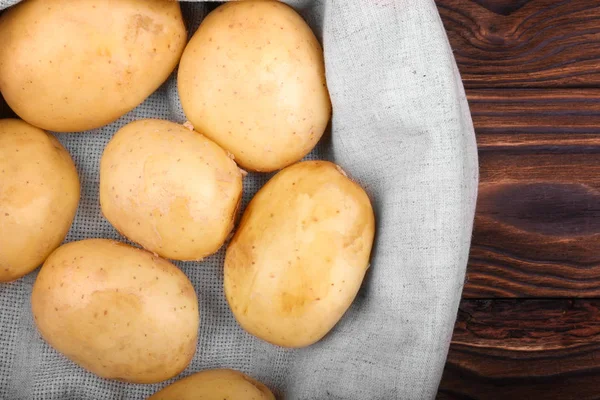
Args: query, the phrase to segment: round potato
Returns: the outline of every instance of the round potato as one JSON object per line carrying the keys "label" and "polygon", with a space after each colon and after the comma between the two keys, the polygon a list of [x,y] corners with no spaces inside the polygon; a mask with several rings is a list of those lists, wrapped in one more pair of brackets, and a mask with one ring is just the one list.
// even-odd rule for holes
{"label": "round potato", "polygon": [[271,391],[263,384],[238,371],[225,369],[218,369],[199,372],[178,381],[154,394],[147,400],[276,400]]}
{"label": "round potato", "polygon": [[180,373],[190,362],[195,352],[199,320],[198,304],[194,288],[184,273],[172,264],[149,253],[122,243],[103,239],[89,239],[62,245],[48,258],[41,269],[33,288],[32,305],[34,319],[43,338],[53,347],[84,368],[104,378],[110,378],[139,383],[151,383],[166,380]]}
{"label": "round potato", "polygon": [[19,278],[37,268],[56,247],[63,241],[69,230],[78,207],[80,188],[77,171],[69,154],[55,137],[18,119],[0,119],[0,281],[6,282]]}
{"label": "round potato", "polygon": [[234,162],[223,149],[202,135],[172,122],[157,120],[140,120],[131,123],[120,129],[107,146],[101,159],[100,178],[100,202],[103,213],[116,229],[128,238],[149,250],[164,257],[180,260],[198,260],[217,251],[228,237],[233,227],[242,192],[242,173]]}
{"label": "round potato", "polygon": [[274,171],[300,160],[317,144],[328,123],[332,110],[326,83],[322,48],[308,25],[291,7],[275,1],[245,1],[228,3],[217,8],[206,17],[184,51],[178,73],[178,88],[185,115],[198,131],[206,135],[234,155],[237,162],[244,168],[257,171]]}
{"label": "round potato", "polygon": [[369,199],[361,187],[350,180],[337,165],[323,161],[307,161],[287,167],[274,176],[254,197],[245,211],[237,231],[227,249],[224,270],[225,295],[236,319],[246,331],[266,341],[283,347],[303,347],[318,341],[338,322],[356,296],[368,266],[374,234],[374,215]]}
{"label": "round potato", "polygon": [[7,10],[0,18],[0,35],[2,42],[0,49],[0,89],[11,108],[24,120],[43,129],[62,132],[79,131],[100,127],[120,117],[138,105],[164,82],[175,67],[185,46],[186,32],[178,2],[165,0],[26,0]]}

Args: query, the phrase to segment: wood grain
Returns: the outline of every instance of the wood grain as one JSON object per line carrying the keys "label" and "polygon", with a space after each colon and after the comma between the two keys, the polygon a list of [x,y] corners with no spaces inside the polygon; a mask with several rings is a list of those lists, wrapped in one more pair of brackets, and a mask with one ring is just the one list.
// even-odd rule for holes
{"label": "wood grain", "polygon": [[600,376],[600,300],[464,300],[461,304],[447,363],[439,390],[438,399],[597,399],[600,395],[600,390],[596,384]]}
{"label": "wood grain", "polygon": [[438,399],[600,399],[600,299],[600,273],[600,2],[593,0],[436,0],[467,90],[479,146],[481,181],[471,254],[463,296],[473,298],[526,297],[555,299],[462,300]]}
{"label": "wood grain", "polygon": [[471,90],[468,95],[480,150],[480,185],[471,254],[463,296],[469,298],[514,297],[600,297],[600,89],[582,90]]}
{"label": "wood grain", "polygon": [[591,0],[436,0],[466,88],[512,87],[600,87],[600,2]]}

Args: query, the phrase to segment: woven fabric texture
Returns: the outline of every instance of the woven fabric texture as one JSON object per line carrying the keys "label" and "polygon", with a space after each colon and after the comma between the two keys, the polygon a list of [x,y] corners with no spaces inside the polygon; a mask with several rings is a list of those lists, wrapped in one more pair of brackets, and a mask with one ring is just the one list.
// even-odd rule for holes
{"label": "woven fabric texture", "polygon": [[[279,397],[291,400],[334,399],[354,400],[427,399],[434,398],[444,365],[463,284],[472,228],[478,176],[475,139],[465,94],[446,35],[433,0],[293,0],[288,2],[307,20],[324,46],[328,84],[334,111],[330,129],[308,158],[334,160],[365,188],[373,202],[377,220],[377,235],[369,272],[354,304],[330,334],[313,346],[293,351],[268,344],[244,332],[237,324],[224,298],[222,287],[223,249],[201,263],[176,263],[192,280],[199,298],[201,321],[197,354],[179,378],[207,368],[236,368],[267,384]],[[137,385],[105,380],[83,370],[44,343],[34,325],[29,303],[35,272],[13,283],[0,285],[0,399],[143,399],[172,381],[151,385]],[[138,108],[106,127],[89,132],[57,135],[75,159],[82,186],[81,200],[75,221],[66,241],[100,237],[124,240],[101,215],[98,198],[99,161],[104,147],[116,131],[130,121],[146,117],[162,118],[181,123],[185,121],[178,99],[175,74]],[[190,36],[212,6],[200,2],[181,2]],[[244,183],[244,205],[271,175],[250,173]],[[0,0],[0,10],[19,1]]]}

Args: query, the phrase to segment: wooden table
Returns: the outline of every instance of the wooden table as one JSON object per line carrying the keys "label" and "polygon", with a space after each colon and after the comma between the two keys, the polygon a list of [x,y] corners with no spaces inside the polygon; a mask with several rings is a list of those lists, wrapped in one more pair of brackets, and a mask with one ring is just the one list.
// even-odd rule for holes
{"label": "wooden table", "polygon": [[436,0],[459,66],[470,103],[479,149],[481,178],[472,247],[463,296],[444,374],[438,394],[438,399],[600,399],[600,0]]}

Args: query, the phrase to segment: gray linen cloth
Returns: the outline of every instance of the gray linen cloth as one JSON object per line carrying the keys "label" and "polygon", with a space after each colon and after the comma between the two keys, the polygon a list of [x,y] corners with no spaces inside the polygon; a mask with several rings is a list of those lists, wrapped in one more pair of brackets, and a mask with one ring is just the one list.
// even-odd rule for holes
{"label": "gray linen cloth", "polygon": [[[202,263],[177,263],[195,285],[200,303],[201,322],[197,354],[179,378],[207,368],[236,368],[267,384],[283,399],[429,399],[435,396],[442,373],[463,284],[472,228],[478,176],[475,139],[465,94],[448,41],[433,0],[293,0],[289,2],[304,16],[324,45],[328,84],[334,111],[330,130],[307,159],[326,158],[337,162],[366,189],[372,199],[377,219],[377,235],[370,269],[358,297],[339,324],[323,340],[308,348],[293,351],[270,345],[245,333],[235,322],[222,292],[223,249]],[[35,329],[30,308],[30,295],[36,272],[15,282],[0,285],[0,399],[142,399],[169,383],[137,385],[105,380],[83,370],[46,345]],[[66,241],[94,237],[121,238],[101,214],[98,200],[99,160],[104,147],[116,130],[131,121],[149,116],[184,123],[174,76],[137,108],[109,126],[86,133],[56,135],[74,157],[83,187],[78,213]],[[212,6],[201,2],[181,3],[191,35]],[[250,173],[245,182],[244,204],[270,176]],[[18,1],[0,0],[0,10]]]}

